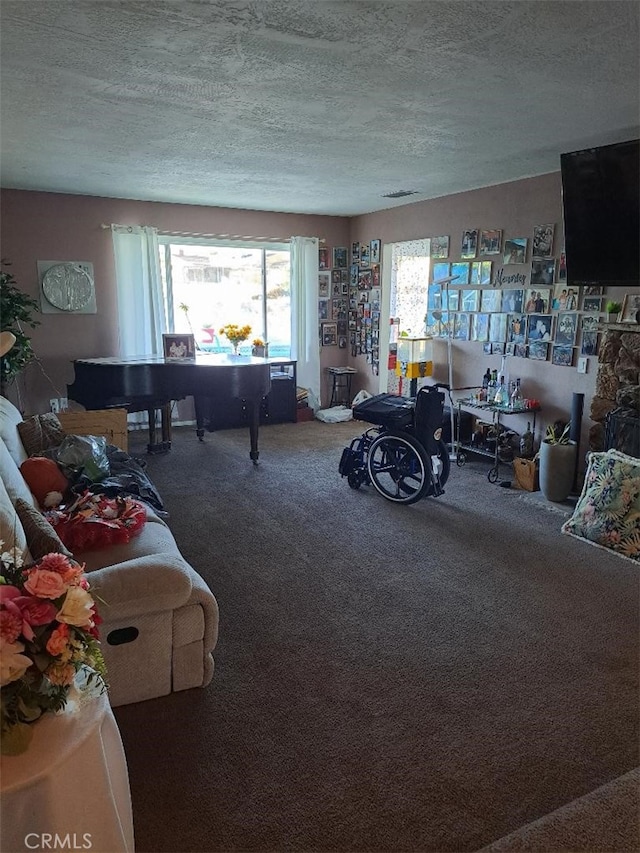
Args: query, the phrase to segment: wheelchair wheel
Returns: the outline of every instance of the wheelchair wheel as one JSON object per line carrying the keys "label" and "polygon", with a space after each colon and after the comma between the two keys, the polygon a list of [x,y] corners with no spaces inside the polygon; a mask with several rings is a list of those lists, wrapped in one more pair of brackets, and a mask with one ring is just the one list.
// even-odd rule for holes
{"label": "wheelchair wheel", "polygon": [[429,461],[421,444],[408,433],[388,431],[383,433],[371,443],[367,460],[367,469],[373,486],[385,499],[399,503],[410,504],[419,500],[431,484],[429,472]]}
{"label": "wheelchair wheel", "polygon": [[[432,457],[434,468],[434,474],[439,475],[440,485],[443,487],[447,481],[450,473],[451,464],[449,451],[447,446],[441,439],[438,443],[438,453]],[[428,482],[423,496],[430,496],[433,492],[433,486]],[[457,464],[465,464],[460,463],[456,460]]]}

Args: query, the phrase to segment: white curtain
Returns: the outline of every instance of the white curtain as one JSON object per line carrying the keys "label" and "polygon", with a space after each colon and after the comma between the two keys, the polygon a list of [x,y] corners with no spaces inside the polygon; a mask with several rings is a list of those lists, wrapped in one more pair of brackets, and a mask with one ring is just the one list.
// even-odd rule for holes
{"label": "white curtain", "polygon": [[290,243],[291,289],[291,325],[292,359],[297,361],[297,386],[309,389],[319,402],[321,385],[319,340],[318,331],[318,238],[292,237]]}
{"label": "white curtain", "polygon": [[115,259],[118,311],[120,357],[157,355],[162,354],[162,335],[166,328],[159,257],[157,229],[149,226],[127,226],[111,225]]}

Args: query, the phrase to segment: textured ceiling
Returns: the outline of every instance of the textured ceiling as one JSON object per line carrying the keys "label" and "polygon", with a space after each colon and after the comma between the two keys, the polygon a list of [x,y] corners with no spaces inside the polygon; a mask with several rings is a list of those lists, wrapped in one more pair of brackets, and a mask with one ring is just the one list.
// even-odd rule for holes
{"label": "textured ceiling", "polygon": [[[134,2],[1,0],[0,5],[1,180],[4,187],[278,211],[352,215],[558,170],[560,153],[639,136],[639,2],[546,2],[542,0],[511,2],[352,2],[324,0]],[[415,190],[419,194],[393,202],[381,196],[399,190]]]}

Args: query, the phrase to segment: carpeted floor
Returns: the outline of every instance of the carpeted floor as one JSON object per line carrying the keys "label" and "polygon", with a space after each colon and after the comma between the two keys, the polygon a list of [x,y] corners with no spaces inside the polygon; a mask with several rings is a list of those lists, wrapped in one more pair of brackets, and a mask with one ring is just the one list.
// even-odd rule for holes
{"label": "carpeted floor", "polygon": [[[244,429],[208,434],[201,444],[190,429],[176,429],[171,454],[146,458],[149,472],[165,501],[171,527],[185,557],[203,575],[218,599],[221,614],[214,680],[209,687],[115,709],[129,763],[138,851],[473,851],[638,766],[638,567],[559,533],[563,518],[524,494],[487,483],[487,459],[453,470],[444,496],[406,507],[392,505],[371,489],[351,490],[336,471],[342,447],[362,428],[353,422],[331,425],[315,422],[264,427],[260,434],[260,465],[252,466]],[[130,452],[144,452],[144,435],[133,439]]]}

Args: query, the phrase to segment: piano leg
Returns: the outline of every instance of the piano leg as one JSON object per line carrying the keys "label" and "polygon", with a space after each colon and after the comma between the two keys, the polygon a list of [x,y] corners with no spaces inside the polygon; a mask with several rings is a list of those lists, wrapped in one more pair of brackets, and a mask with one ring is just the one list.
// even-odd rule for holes
{"label": "piano leg", "polygon": [[172,435],[171,402],[169,402],[161,407],[161,419],[162,441],[163,446],[168,450],[171,448]]}
{"label": "piano leg", "polygon": [[[149,431],[149,440],[147,450],[149,454],[165,453],[171,450],[171,403],[168,403],[148,409]],[[160,408],[161,418],[162,441],[157,442],[157,418],[156,414],[157,408]]]}
{"label": "piano leg", "polygon": [[250,439],[250,457],[255,465],[257,465],[259,456],[258,445],[259,418],[260,408],[260,400],[251,400],[247,399],[246,404],[249,423]]}
{"label": "piano leg", "polygon": [[200,441],[204,441],[204,421],[203,402],[203,398],[194,395],[194,406],[196,421],[196,432],[197,436]]}

